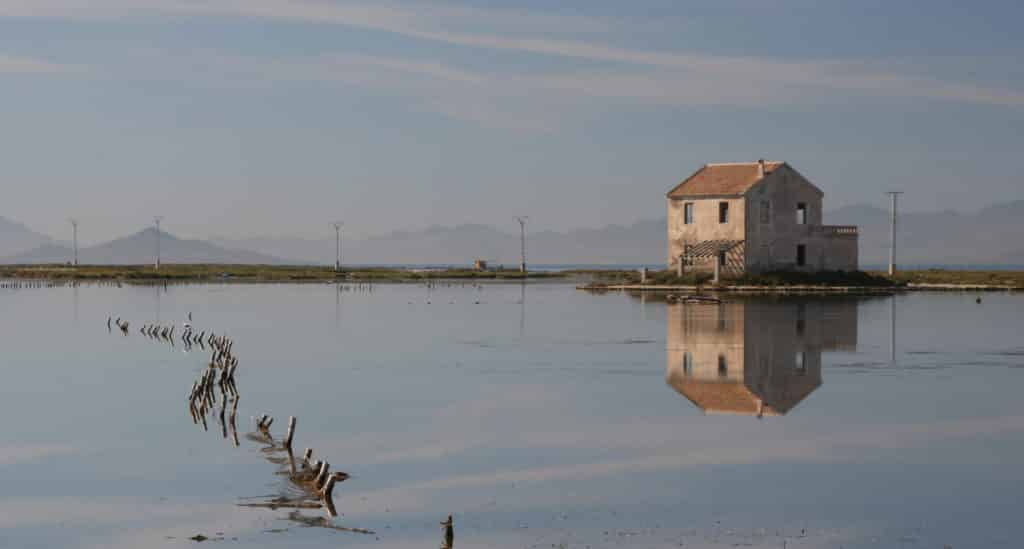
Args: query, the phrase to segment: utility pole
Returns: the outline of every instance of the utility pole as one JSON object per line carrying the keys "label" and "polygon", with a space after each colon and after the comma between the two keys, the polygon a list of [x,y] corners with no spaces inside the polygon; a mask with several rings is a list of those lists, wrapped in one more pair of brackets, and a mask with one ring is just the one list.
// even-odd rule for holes
{"label": "utility pole", "polygon": [[161,262],[160,251],[161,227],[161,223],[163,219],[163,216],[154,216],[154,221],[156,230],[155,239],[155,270],[159,270]]}
{"label": "utility pole", "polygon": [[343,222],[338,221],[331,224],[334,228],[336,233],[336,255],[335,272],[341,272],[341,247],[340,234]]}
{"label": "utility pole", "polygon": [[891,199],[890,224],[890,247],[888,271],[889,276],[893,276],[895,273],[895,259],[896,237],[897,203],[897,197],[903,192],[897,192],[887,192]]}
{"label": "utility pole", "polygon": [[73,260],[73,264],[76,268],[79,264],[78,257],[78,245],[77,236],[78,220],[73,218],[69,220],[73,228],[73,245],[74,253]]}
{"label": "utility pole", "polygon": [[527,271],[526,262],[525,239],[525,227],[526,221],[530,218],[527,216],[519,216],[515,218],[521,226],[521,255],[520,272],[525,274]]}

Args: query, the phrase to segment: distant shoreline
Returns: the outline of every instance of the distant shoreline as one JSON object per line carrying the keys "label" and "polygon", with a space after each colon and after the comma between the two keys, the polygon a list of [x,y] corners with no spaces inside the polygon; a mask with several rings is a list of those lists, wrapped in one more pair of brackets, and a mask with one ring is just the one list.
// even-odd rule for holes
{"label": "distant shoreline", "polygon": [[104,281],[128,283],[249,282],[307,283],[342,282],[410,282],[447,279],[472,280],[514,280],[560,278],[567,276],[561,272],[542,271],[522,273],[518,270],[476,270],[465,268],[344,268],[337,271],[333,267],[321,266],[293,265],[163,264],[158,271],[151,265],[84,265],[76,266],[52,265],[0,265],[0,279],[15,280],[79,281]]}
{"label": "distant shoreline", "polygon": [[475,270],[466,268],[364,267],[343,268],[339,271],[327,266],[310,266],[191,264],[165,264],[158,271],[151,265],[0,265],[0,280],[74,282],[102,281],[135,284],[176,283],[407,283],[444,280],[483,281],[561,280],[575,283],[579,290],[677,292],[716,291],[743,293],[880,293],[906,291],[1024,291],[1024,271],[986,270],[967,271],[934,269],[900,271],[892,278],[881,272],[839,272],[805,273],[788,272],[748,274],[723,279],[719,285],[713,285],[707,273],[688,273],[680,279],[671,271],[651,271],[643,284],[638,270],[583,269],[540,270],[523,273],[516,269]]}

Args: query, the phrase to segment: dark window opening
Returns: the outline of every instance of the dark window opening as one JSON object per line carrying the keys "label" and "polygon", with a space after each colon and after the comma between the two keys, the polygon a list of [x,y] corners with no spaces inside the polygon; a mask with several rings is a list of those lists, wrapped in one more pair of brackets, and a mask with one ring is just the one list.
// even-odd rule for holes
{"label": "dark window opening", "polygon": [[692,372],[692,356],[690,352],[684,352],[683,361],[683,371],[685,376],[690,376]]}
{"label": "dark window opening", "polygon": [[796,334],[800,336],[804,335],[806,323],[806,306],[803,304],[799,304],[797,308],[796,321]]}
{"label": "dark window opening", "polygon": [[718,357],[718,376],[723,378],[727,376],[728,370],[726,358],[724,355],[720,354]]}
{"label": "dark window opening", "polygon": [[684,224],[693,224],[693,203],[684,203]]}
{"label": "dark window opening", "polygon": [[797,246],[797,259],[796,257],[797,266],[806,266],[806,246],[802,244]]}
{"label": "dark window opening", "polygon": [[770,208],[771,204],[770,201],[761,201],[760,214],[760,223],[770,223],[771,216],[771,212]]}
{"label": "dark window opening", "polygon": [[726,202],[719,202],[719,223],[728,223],[729,217],[729,204]]}
{"label": "dark window opening", "polygon": [[807,207],[805,203],[797,203],[797,223],[801,225],[807,224]]}
{"label": "dark window opening", "polygon": [[724,268],[727,264],[727,253],[724,251],[720,251],[718,257],[719,265]]}

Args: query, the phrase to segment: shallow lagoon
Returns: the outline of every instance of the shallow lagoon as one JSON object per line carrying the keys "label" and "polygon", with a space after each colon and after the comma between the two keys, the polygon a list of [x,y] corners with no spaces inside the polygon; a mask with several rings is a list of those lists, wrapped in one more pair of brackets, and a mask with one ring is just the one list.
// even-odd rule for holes
{"label": "shallow lagoon", "polygon": [[[1024,377],[1024,297],[1011,295],[927,294],[867,298],[741,299],[722,305],[678,305],[622,294],[591,295],[561,283],[450,285],[386,285],[341,291],[331,285],[94,286],[0,290],[0,331],[3,335],[0,395],[0,547],[180,547],[196,534],[245,547],[436,547],[442,542],[438,522],[454,513],[456,547],[733,547],[1017,547],[1020,491],[1024,486],[1024,414],[1019,393]],[[213,415],[207,432],[193,422],[185,402],[192,383],[204,369],[210,353],[157,342],[137,333],[143,323],[184,321],[190,311],[197,328],[228,335],[237,342],[240,446],[226,439]],[[296,448],[310,447],[352,477],[334,489],[339,516],[324,523],[322,510],[250,509],[236,504],[282,493],[285,482],[259,445],[244,436],[255,429],[250,417],[266,413],[277,418],[271,430],[280,437],[290,414],[298,417]],[[130,336],[106,330],[108,314],[131,321]],[[322,528],[324,524],[372,530],[372,535]]]}

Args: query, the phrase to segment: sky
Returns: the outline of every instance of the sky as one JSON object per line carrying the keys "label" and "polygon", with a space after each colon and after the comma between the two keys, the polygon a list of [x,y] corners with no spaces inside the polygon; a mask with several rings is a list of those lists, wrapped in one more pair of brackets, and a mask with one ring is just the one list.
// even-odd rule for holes
{"label": "sky", "polygon": [[330,221],[343,220],[348,235],[362,236],[431,226],[481,222],[516,231],[515,215],[529,215],[531,230],[563,230],[656,218],[665,215],[664,193],[706,162],[785,159],[825,191],[826,210],[857,204],[886,205],[885,190],[904,190],[904,209],[975,211],[991,203],[1024,198],[1024,39],[1018,29],[1024,6],[1018,2],[747,0],[616,2],[597,0],[445,3],[325,0],[0,0],[0,214],[58,238],[70,237],[69,217],[80,218],[80,239],[87,244],[135,232],[162,214],[166,231],[188,237],[276,235],[330,237]]}

